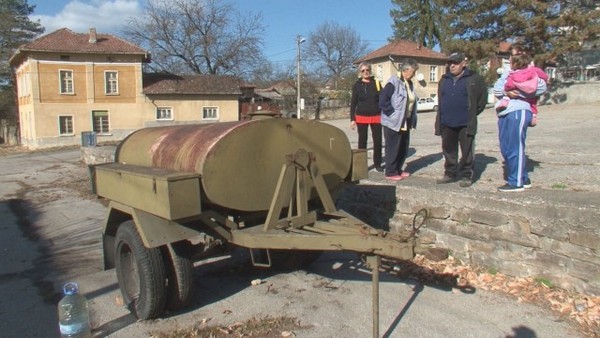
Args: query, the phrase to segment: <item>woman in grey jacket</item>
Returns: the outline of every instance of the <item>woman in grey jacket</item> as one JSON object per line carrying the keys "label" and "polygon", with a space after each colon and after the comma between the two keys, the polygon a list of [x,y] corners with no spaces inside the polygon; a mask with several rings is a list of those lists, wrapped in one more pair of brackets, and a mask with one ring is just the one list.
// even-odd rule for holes
{"label": "woman in grey jacket", "polygon": [[413,59],[408,58],[403,60],[399,65],[400,70],[398,75],[392,75],[385,86],[380,95],[379,104],[381,111],[381,121],[385,142],[385,178],[393,180],[401,180],[411,175],[406,171],[402,170],[408,153],[410,141],[410,130],[416,128],[417,120],[417,98],[412,80],[418,68],[418,63]]}

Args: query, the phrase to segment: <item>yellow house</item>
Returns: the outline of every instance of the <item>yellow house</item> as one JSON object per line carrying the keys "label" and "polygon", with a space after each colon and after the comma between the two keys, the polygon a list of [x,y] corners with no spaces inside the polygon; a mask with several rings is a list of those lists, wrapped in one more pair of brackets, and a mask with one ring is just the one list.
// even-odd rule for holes
{"label": "yellow house", "polygon": [[87,34],[75,33],[64,27],[20,47],[10,59],[10,63],[16,70],[21,144],[29,148],[38,148],[81,144],[81,133],[94,132],[98,142],[120,140],[136,129],[152,126],[187,123],[203,123],[239,120],[240,79],[229,76],[203,75],[180,76],[161,74],[143,74],[143,64],[151,62],[148,52],[120,38],[106,34],[97,34],[93,27]]}
{"label": "yellow house", "polygon": [[417,81],[416,92],[419,97],[431,97],[437,95],[437,86],[439,80],[445,72],[446,68],[447,56],[443,54],[422,46],[419,44],[405,40],[396,40],[378,49],[355,61],[355,65],[361,62],[368,62],[372,64],[372,69],[373,75],[385,85],[393,73],[397,72],[395,67],[404,58],[411,58],[418,62],[419,66],[416,76]]}

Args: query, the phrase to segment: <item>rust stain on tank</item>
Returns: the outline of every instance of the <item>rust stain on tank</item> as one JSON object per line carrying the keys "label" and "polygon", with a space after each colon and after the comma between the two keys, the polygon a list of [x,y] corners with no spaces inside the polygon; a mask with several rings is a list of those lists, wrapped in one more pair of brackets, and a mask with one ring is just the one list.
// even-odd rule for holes
{"label": "rust stain on tank", "polygon": [[213,147],[218,141],[237,128],[250,122],[246,121],[242,122],[230,122],[201,125],[186,125],[164,128],[164,134],[157,138],[149,150],[153,165],[157,167],[193,173],[200,173],[202,167]]}

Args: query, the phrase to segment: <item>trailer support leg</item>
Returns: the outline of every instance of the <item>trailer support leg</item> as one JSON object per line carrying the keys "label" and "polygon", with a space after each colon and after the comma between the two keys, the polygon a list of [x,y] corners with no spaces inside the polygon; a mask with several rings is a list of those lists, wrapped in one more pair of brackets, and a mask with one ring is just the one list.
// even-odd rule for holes
{"label": "trailer support leg", "polygon": [[372,301],[373,323],[373,338],[379,338],[379,271],[381,263],[381,256],[377,255],[368,255],[367,258],[367,262],[372,271]]}

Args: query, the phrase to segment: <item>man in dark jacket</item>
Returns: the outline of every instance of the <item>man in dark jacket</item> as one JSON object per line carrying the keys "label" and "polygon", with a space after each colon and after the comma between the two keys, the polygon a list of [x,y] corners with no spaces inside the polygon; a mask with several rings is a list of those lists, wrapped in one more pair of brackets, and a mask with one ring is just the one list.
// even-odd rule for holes
{"label": "man in dark jacket", "polygon": [[[438,110],[435,125],[435,134],[442,137],[442,149],[445,161],[444,166],[444,176],[436,182],[440,184],[453,182],[459,179],[461,187],[468,187],[472,184],[474,151],[474,141],[477,130],[477,117],[484,110],[487,103],[487,87],[482,77],[476,73],[466,68],[466,59],[464,53],[456,52],[450,55],[448,61],[448,70],[438,82]],[[459,145],[461,154],[460,161],[458,157]]]}

